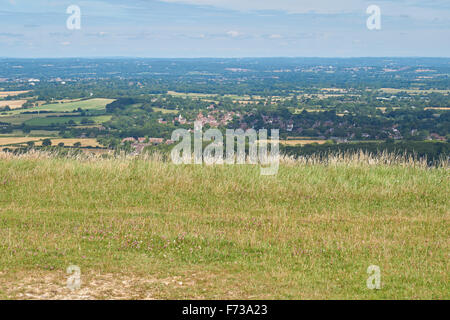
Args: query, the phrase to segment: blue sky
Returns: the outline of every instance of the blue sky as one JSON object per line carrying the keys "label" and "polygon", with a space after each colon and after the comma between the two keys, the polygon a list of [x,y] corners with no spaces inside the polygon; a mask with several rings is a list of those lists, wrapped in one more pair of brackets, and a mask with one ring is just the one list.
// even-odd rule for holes
{"label": "blue sky", "polygon": [[[450,0],[379,0],[375,1],[357,0],[129,0],[95,0],[91,1],[63,0],[0,0],[0,57],[86,57],[109,56],[158,57],[258,57],[277,56],[340,57],[367,56],[427,56],[450,57]],[[81,7],[81,30],[68,30],[65,23],[69,16],[65,10],[72,4]],[[381,30],[368,30],[366,26],[368,5],[378,5],[381,9]]]}

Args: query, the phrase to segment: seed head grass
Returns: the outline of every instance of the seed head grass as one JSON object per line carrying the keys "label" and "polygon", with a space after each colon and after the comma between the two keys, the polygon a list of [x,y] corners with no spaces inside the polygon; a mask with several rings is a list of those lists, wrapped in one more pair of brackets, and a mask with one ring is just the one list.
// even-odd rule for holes
{"label": "seed head grass", "polygon": [[[449,236],[449,164],[444,161],[430,168],[426,161],[386,154],[375,157],[365,153],[336,155],[324,160],[316,157],[296,159],[283,156],[277,176],[261,176],[257,165],[175,165],[158,154],[134,157],[125,155],[89,156],[82,153],[64,157],[42,152],[31,152],[21,155],[0,152],[0,298],[72,298],[74,293],[65,287],[68,265],[78,265],[81,270],[83,298],[228,299],[449,299],[450,293],[448,284]],[[381,290],[369,290],[366,285],[369,265],[378,265],[381,270]]]}

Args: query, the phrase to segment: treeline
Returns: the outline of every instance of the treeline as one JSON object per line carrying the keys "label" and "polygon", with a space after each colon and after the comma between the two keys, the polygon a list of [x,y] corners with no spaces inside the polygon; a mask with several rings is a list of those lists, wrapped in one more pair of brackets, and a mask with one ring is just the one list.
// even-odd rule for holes
{"label": "treeline", "polygon": [[373,142],[353,143],[331,144],[318,145],[312,144],[301,146],[280,146],[280,149],[284,154],[296,157],[307,156],[316,156],[325,159],[331,155],[342,154],[342,153],[349,154],[359,153],[361,151],[375,155],[379,155],[385,153],[410,156],[416,159],[421,159],[426,158],[429,164],[434,164],[443,159],[448,161],[450,156],[450,142],[414,141],[403,141],[401,142]]}

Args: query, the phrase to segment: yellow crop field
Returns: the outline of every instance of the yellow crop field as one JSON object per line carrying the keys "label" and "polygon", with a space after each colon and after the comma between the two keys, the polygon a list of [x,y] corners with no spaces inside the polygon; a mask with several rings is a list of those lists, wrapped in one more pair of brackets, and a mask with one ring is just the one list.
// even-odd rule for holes
{"label": "yellow crop field", "polygon": [[447,111],[450,110],[450,107],[426,107],[428,108],[424,108],[424,110],[443,110]]}
{"label": "yellow crop field", "polygon": [[36,146],[41,146],[44,139],[49,138],[54,146],[55,146],[62,142],[66,146],[72,147],[75,143],[80,142],[82,147],[102,147],[95,139],[91,138],[78,138],[80,139],[75,138],[71,139],[71,138],[64,139],[64,138],[39,137],[0,137],[0,146],[5,146],[13,144],[21,144],[25,145],[26,143],[31,141],[35,143]]}
{"label": "yellow crop field", "polygon": [[25,90],[27,91],[0,91],[0,98],[10,96],[17,96],[17,95],[29,92],[29,90]]}
{"label": "yellow crop field", "polygon": [[290,145],[288,146],[299,145],[303,145],[316,143],[319,144],[323,144],[327,141],[325,140],[280,140],[280,143],[284,145]]}
{"label": "yellow crop field", "polygon": [[449,94],[450,92],[450,90],[428,89],[430,90],[412,89],[403,89],[385,88],[381,88],[380,90],[386,93],[391,93],[393,94],[401,92],[405,92],[409,94],[416,94],[425,93],[423,94],[432,93],[436,93]]}
{"label": "yellow crop field", "polygon": [[[56,138],[58,139],[51,139],[52,145],[57,145],[60,143],[64,143],[64,146],[72,146],[76,143],[79,142],[81,143],[81,147],[101,147],[101,146],[97,141],[96,139],[88,138],[76,139],[78,138],[70,139],[66,139],[62,138],[60,139]],[[40,141],[36,143],[36,146],[39,146],[43,143]]]}
{"label": "yellow crop field", "polygon": [[36,142],[46,138],[44,137],[0,137],[0,146],[3,146],[13,144],[24,144],[30,141]]}
{"label": "yellow crop field", "polygon": [[344,93],[348,92],[348,90],[347,89],[337,88],[322,88],[321,91],[339,92]]}
{"label": "yellow crop field", "polygon": [[[279,143],[285,145],[292,146],[299,145],[314,144],[312,143],[322,144],[326,143],[326,140],[312,139],[294,139],[290,140],[279,140]],[[264,142],[268,143],[272,143],[272,141],[270,140],[260,140],[259,143]]]}
{"label": "yellow crop field", "polygon": [[26,100],[7,100],[3,101],[0,101],[0,108],[2,108],[6,106],[8,106],[12,109],[14,109],[21,108],[24,103],[26,103]]}

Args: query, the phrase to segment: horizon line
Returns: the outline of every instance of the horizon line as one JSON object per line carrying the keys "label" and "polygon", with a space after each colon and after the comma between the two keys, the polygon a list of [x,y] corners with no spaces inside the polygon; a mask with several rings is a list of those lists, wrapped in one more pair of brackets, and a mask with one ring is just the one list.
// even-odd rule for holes
{"label": "horizon line", "polygon": [[187,59],[255,59],[300,59],[298,58],[307,59],[373,59],[394,58],[398,59],[407,58],[430,59],[450,59],[450,56],[246,56],[230,57],[208,56],[186,57],[156,57],[134,56],[77,56],[63,57],[59,56],[37,57],[20,57],[0,56],[0,59],[21,59],[25,60],[30,59]]}

